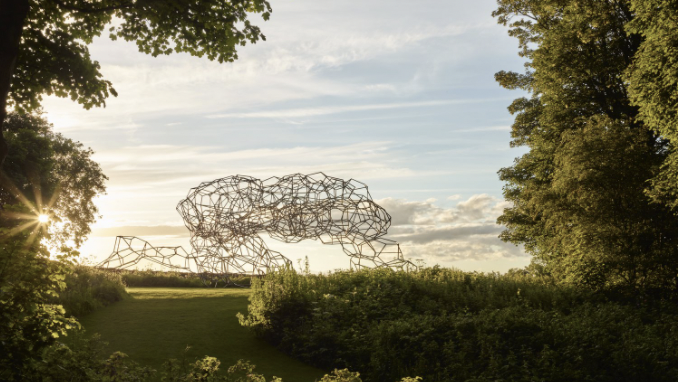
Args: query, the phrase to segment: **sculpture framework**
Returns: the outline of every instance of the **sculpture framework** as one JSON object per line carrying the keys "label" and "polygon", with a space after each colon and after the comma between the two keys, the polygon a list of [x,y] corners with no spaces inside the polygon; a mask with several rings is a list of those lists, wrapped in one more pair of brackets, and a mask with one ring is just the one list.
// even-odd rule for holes
{"label": "sculpture framework", "polygon": [[[189,253],[181,247],[154,247],[142,239],[132,236],[117,236],[112,255],[99,264],[100,267],[122,269],[134,267],[144,260],[178,271],[217,275],[260,275],[272,270],[291,265],[291,261],[279,253],[270,249],[259,235],[265,233],[280,241],[294,243],[307,239],[319,240],[324,244],[338,244],[349,257],[352,269],[384,267],[400,270],[416,269],[415,265],[405,259],[397,242],[383,238],[391,224],[391,216],[372,200],[366,185],[353,179],[346,181],[320,172],[308,175],[298,174],[269,178],[263,181],[249,176],[237,175],[206,182],[190,190],[187,197],[179,202],[177,209],[191,234],[190,242],[193,250]],[[387,261],[382,256],[392,257]]]}

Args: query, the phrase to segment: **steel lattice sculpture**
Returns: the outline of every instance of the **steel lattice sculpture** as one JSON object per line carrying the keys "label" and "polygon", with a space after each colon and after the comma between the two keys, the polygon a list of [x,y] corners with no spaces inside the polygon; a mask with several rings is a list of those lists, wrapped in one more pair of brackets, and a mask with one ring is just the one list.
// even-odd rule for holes
{"label": "steel lattice sculpture", "polygon": [[[130,236],[117,236],[113,253],[98,266],[108,268],[131,268],[144,259],[175,270],[218,275],[241,274],[256,275],[291,264],[290,260],[268,247],[259,235],[265,233],[280,241],[292,243],[307,239],[316,239],[325,244],[339,244],[350,258],[351,266],[359,269],[365,267],[388,267],[401,270],[408,270],[416,268],[412,263],[404,259],[398,243],[383,238],[391,224],[391,216],[372,200],[366,185],[352,179],[347,181],[320,173],[308,175],[297,174],[260,180],[249,176],[235,175],[203,183],[190,191],[186,199],[179,202],[177,208],[191,234],[192,253],[188,253],[181,247],[154,247],[142,239]],[[384,254],[393,258],[387,261],[381,258]]]}

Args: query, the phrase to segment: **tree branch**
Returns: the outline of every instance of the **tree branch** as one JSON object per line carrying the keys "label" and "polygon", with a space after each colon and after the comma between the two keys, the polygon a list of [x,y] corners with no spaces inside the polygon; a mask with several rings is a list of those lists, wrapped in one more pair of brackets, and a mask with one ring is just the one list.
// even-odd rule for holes
{"label": "tree branch", "polygon": [[70,11],[85,13],[98,13],[110,11],[130,8],[134,6],[134,4],[130,2],[126,4],[119,4],[106,7],[98,8],[83,8],[69,5],[60,0],[51,0],[61,8]]}

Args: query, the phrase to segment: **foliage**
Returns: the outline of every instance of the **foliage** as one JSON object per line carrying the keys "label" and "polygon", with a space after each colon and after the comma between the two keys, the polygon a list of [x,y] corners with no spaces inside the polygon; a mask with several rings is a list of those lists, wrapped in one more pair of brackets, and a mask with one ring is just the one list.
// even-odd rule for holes
{"label": "foliage", "polygon": [[652,180],[653,186],[649,193],[655,201],[668,205],[674,209],[678,209],[678,153],[674,144],[678,139],[678,70],[678,26],[675,21],[678,16],[678,2],[665,0],[630,0],[631,9],[635,16],[626,26],[628,33],[642,36],[642,42],[634,57],[634,63],[627,69],[626,78],[629,84],[629,96],[634,105],[638,107],[638,119],[663,138],[669,141],[667,157],[658,175]]}
{"label": "foliage", "polygon": [[[0,373],[1,380],[23,380],[28,367],[39,360],[41,351],[66,334],[67,330],[78,326],[77,321],[66,316],[62,306],[53,303],[64,290],[66,277],[70,273],[69,260],[77,253],[65,245],[70,239],[77,245],[89,232],[89,224],[94,221],[97,211],[91,200],[104,190],[103,182],[106,178],[97,164],[90,159],[92,152],[81,145],[51,131],[51,126],[39,116],[11,113],[6,122],[6,138],[12,150],[3,172],[0,187],[0,276]],[[57,259],[51,260],[45,242],[49,242],[61,252]],[[50,214],[51,222],[47,223],[38,221],[38,214]]]}
{"label": "foliage", "polygon": [[[6,219],[0,216],[0,291],[0,380],[23,380],[24,367],[36,361],[42,349],[52,344],[58,338],[66,335],[67,331],[78,326],[76,319],[65,317],[63,307],[49,303],[63,287],[67,268],[63,263],[50,260],[45,248],[26,231],[18,232],[7,238],[7,233],[12,230]],[[5,205],[5,210],[21,211],[20,207]]]}
{"label": "foliage", "polygon": [[[187,356],[189,347],[184,351],[180,360],[172,359],[165,362],[160,373],[153,369],[140,365],[121,352],[106,353],[107,343],[101,340],[100,335],[86,336],[84,331],[73,331],[67,344],[58,341],[40,351],[39,360],[24,365],[23,372],[20,380],[30,382],[34,381],[51,382],[65,381],[80,382],[129,382],[154,380],[158,379],[165,382],[267,382],[266,378],[262,375],[254,372],[255,366],[248,361],[240,360],[222,372],[220,361],[213,357],[206,356],[191,362]],[[342,377],[328,381],[360,381],[360,379],[346,379],[345,376],[359,375],[347,371],[335,372],[329,377]],[[280,378],[272,377],[271,382],[283,382]]]}
{"label": "foliage", "polygon": [[555,284],[549,278],[516,273],[509,275],[467,273],[434,267],[411,273],[374,270],[317,275],[300,275],[291,270],[272,274],[254,282],[247,315],[239,315],[240,322],[293,356],[318,367],[358,369],[365,381],[397,380],[408,375],[417,375],[428,381],[532,381],[537,380],[560,381],[671,381],[678,377],[678,343],[675,336],[665,335],[678,330],[678,311],[674,305],[659,301],[652,306],[639,307],[616,294],[594,294]]}
{"label": "foliage", "polygon": [[[220,279],[210,282],[206,286],[200,274],[171,271],[155,271],[148,269],[146,270],[121,270],[117,271],[125,284],[129,287],[171,287],[188,288],[219,287],[232,287],[232,284],[226,285],[224,281]],[[250,285],[250,278],[245,276],[232,276],[231,281],[239,285]]]}
{"label": "foliage", "polygon": [[[50,0],[46,1],[28,0],[30,10],[24,22],[19,54],[12,80],[9,103],[19,110],[34,110],[39,106],[43,94],[70,98],[88,109],[94,106],[103,106],[109,94],[117,95],[110,82],[102,78],[99,63],[91,59],[87,45],[106,30],[113,41],[119,38],[129,41],[135,41],[140,52],[155,56],[183,52],[221,62],[237,60],[236,46],[247,42],[254,43],[265,37],[257,26],[252,25],[248,19],[248,13],[262,13],[264,19],[268,19],[271,9],[267,0],[204,1],[184,0],[167,2],[163,1],[101,0],[96,1],[70,0]],[[107,29],[114,17],[120,21]]]}
{"label": "foliage", "polygon": [[124,382],[147,381],[149,377],[153,375],[155,371],[146,367],[142,367],[130,360],[124,353],[116,352],[107,357],[105,351],[105,343],[96,335],[86,339],[83,333],[74,333],[70,334],[78,337],[70,342],[71,347],[61,342],[57,342],[43,350],[39,361],[26,366],[26,373],[21,381],[60,381],[87,382],[91,381],[112,382]]}
{"label": "foliage", "polygon": [[331,375],[327,374],[323,376],[323,378],[319,381],[324,382],[361,382],[360,375],[360,373],[356,372],[351,372],[347,369],[337,370],[339,369],[334,369]]}
{"label": "foliage", "polygon": [[[260,374],[254,373],[255,366],[249,362],[244,360],[238,360],[236,364],[228,368],[226,374],[219,373],[220,361],[213,357],[206,356],[190,364],[188,363],[186,354],[190,347],[187,347],[181,360],[171,359],[166,362],[163,366],[163,370],[161,381],[166,382],[254,382],[266,382],[266,378]],[[272,382],[282,382],[281,378],[273,377]]]}
{"label": "foliage", "polygon": [[[0,167],[8,151],[2,136],[7,104],[22,112],[37,110],[44,94],[67,97],[89,109],[94,106],[105,106],[105,99],[110,95],[118,95],[110,81],[103,79],[99,63],[91,58],[87,46],[106,29],[111,39],[122,39],[136,42],[140,52],[155,56],[177,52],[183,52],[221,62],[237,60],[236,46],[266,39],[257,26],[252,25],[247,16],[251,13],[261,13],[265,21],[270,17],[271,7],[267,0],[184,0],[168,1],[146,0],[99,0],[95,1],[75,0],[18,0],[9,2],[0,2],[0,103]],[[114,19],[119,22],[107,28]]]}
{"label": "foliage", "polygon": [[[81,144],[52,131],[52,125],[39,115],[10,113],[5,122],[6,131],[5,136],[9,146],[10,152],[3,168],[4,173],[0,189],[0,205],[22,203],[30,207],[32,213],[15,216],[18,220],[35,219],[39,213],[50,215],[49,233],[46,237],[57,248],[71,241],[78,247],[90,232],[89,225],[97,219],[98,210],[93,201],[96,196],[106,193],[104,182],[108,179],[103,173],[99,165],[91,159],[93,151]],[[16,224],[23,223],[16,220]]]}
{"label": "foliage", "polygon": [[[185,357],[180,361],[172,359],[164,364],[164,369],[161,380],[164,382],[232,382],[266,382],[266,378],[263,375],[254,373],[255,366],[249,362],[244,360],[240,360],[234,365],[228,368],[227,374],[218,374],[220,363],[216,358],[207,356],[202,359],[198,360],[191,364],[186,363]],[[347,369],[339,370],[335,369],[329,374],[324,375],[320,382],[361,382],[360,373],[356,372],[352,372]],[[406,377],[399,382],[417,382],[422,381],[420,377],[412,378]],[[282,382],[282,378],[272,377],[271,382]]]}
{"label": "foliage", "polygon": [[[64,381],[83,382],[87,381],[124,382],[146,381],[158,377],[157,371],[140,365],[130,359],[125,353],[115,352],[107,357],[105,351],[106,343],[102,341],[97,334],[87,339],[83,333],[76,333],[77,338],[71,341],[70,346],[58,342],[44,350],[40,361],[32,365],[24,376],[24,381]],[[175,359],[167,360],[159,376],[161,381],[176,382],[267,382],[263,375],[254,373],[255,366],[245,360],[240,360],[234,365],[228,368],[225,373],[220,373],[220,363],[216,358],[207,356],[192,363],[184,356],[180,362]],[[282,382],[282,380],[274,377],[271,381]]]}
{"label": "foliage", "polygon": [[84,265],[78,264],[72,264],[69,268],[65,278],[65,288],[58,293],[58,297],[53,300],[57,304],[61,305],[65,310],[67,315],[80,317],[95,310],[126,298],[129,296],[125,288],[122,277],[118,274],[108,272]]}
{"label": "foliage", "polygon": [[189,288],[193,287],[197,288],[205,286],[201,278],[197,275],[171,271],[169,272],[160,272],[149,270],[121,270],[117,272],[127,287],[174,287]]}
{"label": "foliage", "polygon": [[508,109],[516,117],[512,129],[512,146],[525,146],[530,149],[511,166],[500,170],[498,175],[505,182],[504,197],[513,203],[497,221],[507,227],[500,237],[504,240],[523,245],[534,257],[534,262],[558,280],[598,288],[625,288],[631,292],[664,290],[669,295],[676,287],[678,271],[678,222],[668,207],[653,203],[644,193],[648,181],[658,173],[666,157],[668,142],[637,118],[638,110],[630,101],[624,75],[641,43],[639,34],[626,34],[625,27],[634,16],[626,1],[588,1],[566,2],[554,0],[500,0],[498,8],[493,14],[501,24],[509,26],[509,34],[519,39],[520,55],[527,59],[525,74],[500,71],[495,78],[506,89],[521,89],[530,93],[530,97],[516,99]]}

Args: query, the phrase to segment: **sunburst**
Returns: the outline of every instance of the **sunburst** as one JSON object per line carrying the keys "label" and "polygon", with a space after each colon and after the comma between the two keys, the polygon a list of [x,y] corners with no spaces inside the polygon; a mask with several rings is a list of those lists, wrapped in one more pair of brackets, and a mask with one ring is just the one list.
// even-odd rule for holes
{"label": "sunburst", "polygon": [[31,232],[26,241],[26,245],[30,245],[41,233],[47,233],[51,222],[52,222],[51,208],[55,203],[58,197],[60,190],[58,186],[47,203],[43,205],[41,188],[39,186],[39,182],[32,181],[35,204],[28,198],[17,188],[12,180],[3,172],[0,172],[0,185],[16,197],[18,201],[30,210],[30,213],[26,213],[9,211],[3,211],[3,214],[6,218],[15,220],[19,224],[0,237],[0,241],[7,239],[13,236],[30,229]]}

